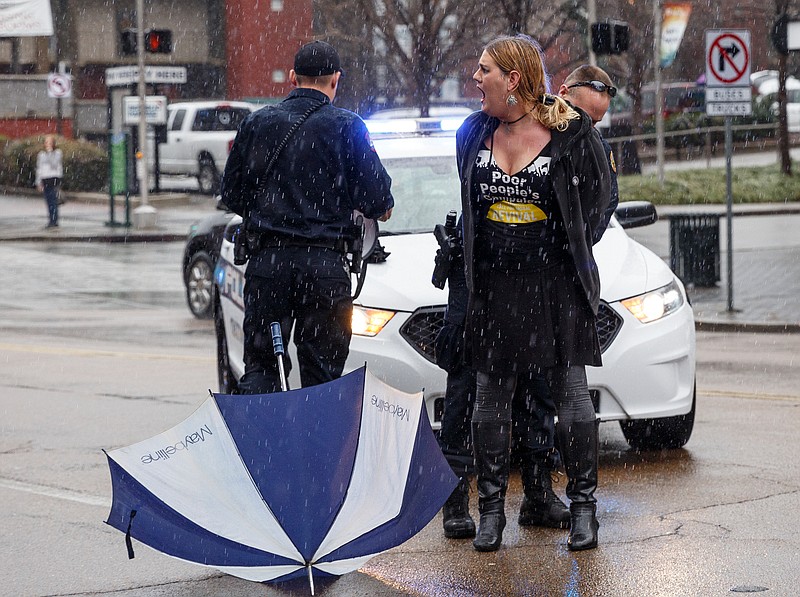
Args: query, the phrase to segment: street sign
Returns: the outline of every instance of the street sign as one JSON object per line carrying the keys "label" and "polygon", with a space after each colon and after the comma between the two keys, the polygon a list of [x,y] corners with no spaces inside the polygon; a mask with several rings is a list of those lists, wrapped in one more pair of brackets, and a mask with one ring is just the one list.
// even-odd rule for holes
{"label": "street sign", "polygon": [[[145,66],[145,82],[152,84],[184,84],[188,80],[186,67],[156,66]],[[112,67],[105,70],[105,82],[107,87],[122,86],[130,85],[138,83],[138,75],[139,71],[137,66],[124,66],[120,67]]]}
{"label": "street sign", "polygon": [[47,89],[48,97],[53,98],[70,98],[72,94],[72,79],[70,75],[57,73],[49,73],[47,81]]}
{"label": "street sign", "polygon": [[746,30],[706,30],[706,86],[721,86],[732,85],[749,86],[749,81],[751,65],[750,60],[750,32]]}
{"label": "street sign", "polygon": [[710,116],[746,116],[752,114],[752,103],[748,101],[749,102],[728,102],[708,103],[706,106],[706,113]]}
{"label": "street sign", "polygon": [[706,90],[706,102],[750,102],[752,99],[752,91],[751,87],[711,87]]}
{"label": "street sign", "polygon": [[706,113],[711,116],[745,116],[752,114],[752,93],[750,85],[751,59],[750,42],[750,32],[746,30],[717,30],[706,30],[706,49],[705,56],[706,78]]}
{"label": "street sign", "polygon": [[[168,102],[166,96],[147,96],[145,99],[145,116],[147,124],[160,125],[166,124],[167,120],[167,106]],[[140,98],[137,96],[127,96],[123,98],[124,117],[123,120],[125,125],[138,125],[140,121]]]}

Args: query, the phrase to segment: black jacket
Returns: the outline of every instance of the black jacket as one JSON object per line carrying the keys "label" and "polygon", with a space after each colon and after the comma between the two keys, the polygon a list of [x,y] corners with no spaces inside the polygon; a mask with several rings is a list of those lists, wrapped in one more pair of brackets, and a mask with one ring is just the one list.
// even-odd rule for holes
{"label": "black jacket", "polygon": [[[569,250],[589,303],[596,315],[599,303],[600,284],[597,266],[592,253],[594,233],[603,226],[604,214],[610,202],[610,176],[608,162],[600,137],[586,114],[578,110],[581,119],[571,120],[566,131],[551,130],[551,156],[550,173],[553,188],[569,241]],[[472,178],[477,155],[485,140],[500,124],[499,120],[479,111],[468,117],[457,132],[457,162],[461,183],[465,269],[467,285],[470,291],[474,291],[474,255],[476,220],[479,214],[477,198],[473,196]]]}
{"label": "black jacket", "polygon": [[[279,105],[265,107],[251,114],[241,125],[235,139],[224,171],[221,194],[223,203],[247,220],[247,230],[291,237],[318,240],[335,240],[350,222],[353,210],[358,210],[369,218],[378,218],[395,204],[390,191],[391,180],[377,156],[364,123],[355,113],[332,106],[326,95],[314,89],[301,88],[293,90]],[[285,137],[291,126],[310,107],[321,102],[321,106],[295,132],[277,159],[271,172],[267,175],[265,190],[261,189],[265,171],[273,152]]]}

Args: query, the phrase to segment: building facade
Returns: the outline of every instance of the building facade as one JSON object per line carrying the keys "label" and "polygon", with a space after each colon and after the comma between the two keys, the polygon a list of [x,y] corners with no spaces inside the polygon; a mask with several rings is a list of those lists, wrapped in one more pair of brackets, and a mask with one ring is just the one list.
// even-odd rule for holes
{"label": "building facade", "polygon": [[[52,38],[31,37],[0,40],[0,87],[4,100],[0,105],[0,135],[12,137],[61,130],[66,134],[93,137],[105,135],[108,128],[108,90],[105,83],[105,70],[111,67],[137,64],[137,56],[123,53],[122,32],[137,27],[136,0],[51,0],[55,33]],[[144,29],[166,29],[172,32],[173,50],[168,54],[146,54],[146,64],[180,66],[187,68],[187,83],[179,85],[163,85],[147,92],[166,95],[173,101],[191,99],[242,99],[266,101],[281,97],[289,91],[288,71],[297,46],[312,39],[312,0],[148,0],[145,4]],[[59,69],[72,75],[73,85],[72,97],[59,102],[47,96],[46,75]]]}

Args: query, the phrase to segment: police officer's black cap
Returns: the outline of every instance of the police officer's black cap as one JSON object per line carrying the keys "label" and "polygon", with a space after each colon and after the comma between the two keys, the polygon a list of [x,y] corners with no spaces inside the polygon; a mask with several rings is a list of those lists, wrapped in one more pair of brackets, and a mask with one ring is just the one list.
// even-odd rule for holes
{"label": "police officer's black cap", "polygon": [[294,61],[294,70],[296,74],[304,76],[314,77],[330,75],[341,71],[340,60],[338,53],[334,47],[323,41],[315,41],[302,46],[295,56]]}

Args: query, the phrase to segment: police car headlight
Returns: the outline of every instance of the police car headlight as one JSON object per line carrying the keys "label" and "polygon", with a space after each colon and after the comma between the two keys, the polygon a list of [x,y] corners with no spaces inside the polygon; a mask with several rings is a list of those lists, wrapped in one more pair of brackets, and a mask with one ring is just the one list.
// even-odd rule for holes
{"label": "police car headlight", "polygon": [[355,305],[354,304],[352,318],[352,333],[356,335],[372,337],[378,334],[395,315],[395,311],[390,311],[367,308]]}
{"label": "police car headlight", "polygon": [[684,297],[674,280],[667,285],[654,291],[621,301],[622,305],[626,307],[641,323],[647,323],[659,320],[680,308],[684,303]]}

